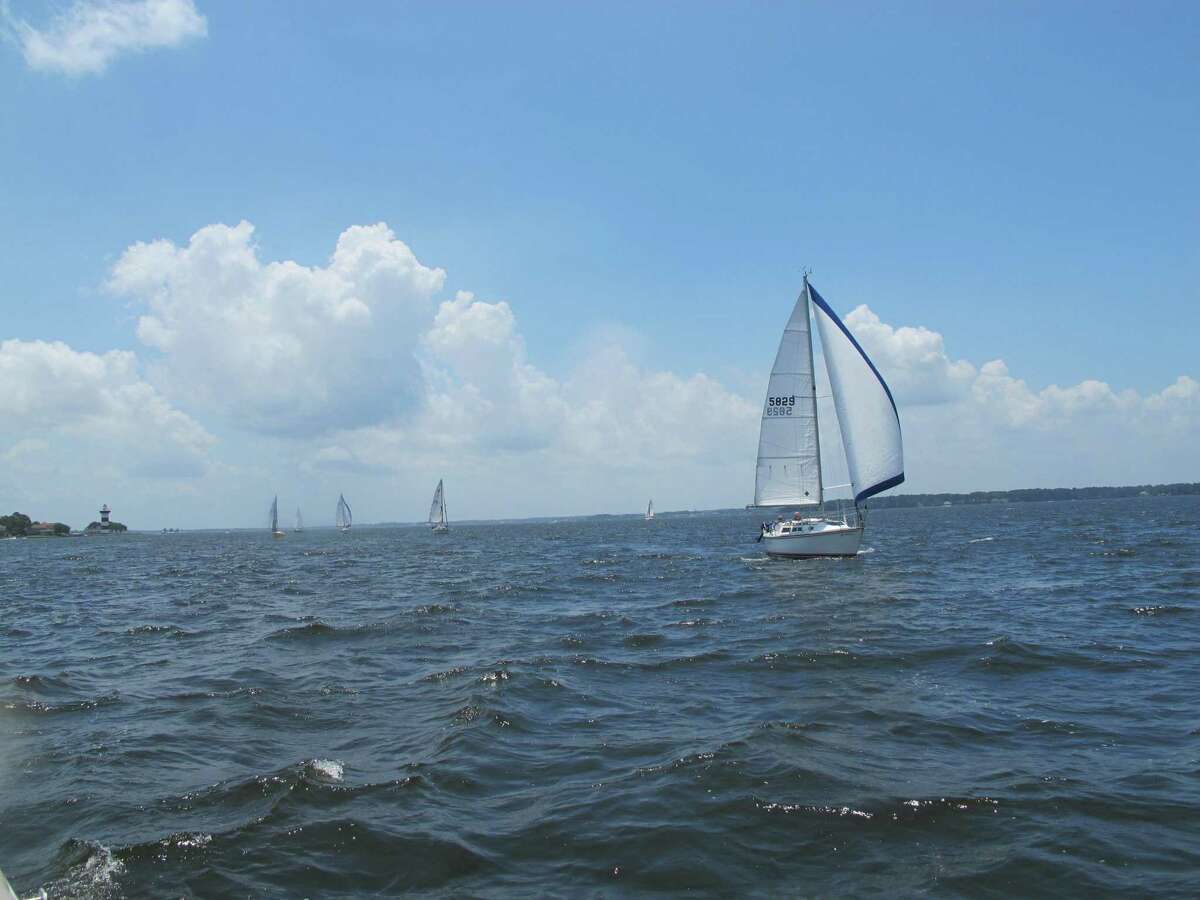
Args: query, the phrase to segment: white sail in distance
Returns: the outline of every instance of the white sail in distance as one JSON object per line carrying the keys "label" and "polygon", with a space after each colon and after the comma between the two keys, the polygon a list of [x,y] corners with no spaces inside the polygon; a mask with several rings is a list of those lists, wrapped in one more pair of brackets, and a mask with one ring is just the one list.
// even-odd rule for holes
{"label": "white sail in distance", "polygon": [[428,521],[430,525],[437,526],[446,524],[446,514],[443,481],[439,480],[432,501]]}
{"label": "white sail in distance", "polygon": [[335,523],[338,528],[344,530],[349,529],[352,525],[352,512],[350,506],[345,499],[340,493],[336,511]]}
{"label": "white sail in distance", "polygon": [[902,483],[904,479],[902,440],[897,408],[888,386],[861,346],[819,293],[809,286],[839,425],[855,503]]}
{"label": "white sail in distance", "polygon": [[822,501],[822,485],[807,280],[786,325],[771,373],[761,419],[754,501],[756,506],[798,506],[819,505]]}
{"label": "white sail in distance", "polygon": [[277,494],[273,499],[269,512],[270,529],[273,533],[278,531],[278,521],[277,498]]}
{"label": "white sail in distance", "polygon": [[651,519],[655,518],[655,514],[653,501],[651,498],[648,503],[647,511],[645,517],[647,519]]}
{"label": "white sail in distance", "polygon": [[299,506],[296,511],[296,531],[302,531],[304,526],[303,525],[303,520],[301,511]]}

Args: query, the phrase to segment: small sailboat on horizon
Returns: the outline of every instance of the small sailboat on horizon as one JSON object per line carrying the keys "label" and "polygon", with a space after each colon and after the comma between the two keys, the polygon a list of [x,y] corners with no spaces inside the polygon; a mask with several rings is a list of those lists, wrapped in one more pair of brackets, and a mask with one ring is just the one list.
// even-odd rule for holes
{"label": "small sailboat on horizon", "polygon": [[270,526],[272,537],[276,539],[283,538],[286,534],[279,528],[278,519],[278,511],[277,494],[273,499],[269,512]]}
{"label": "small sailboat on horizon", "polygon": [[432,532],[436,534],[447,533],[449,529],[443,481],[439,480],[432,500],[428,523],[431,527]]}
{"label": "small sailboat on horizon", "polygon": [[302,514],[300,508],[297,506],[296,513],[296,527],[292,530],[296,533],[302,533],[304,530],[304,526]]}
{"label": "small sailboat on horizon", "polygon": [[653,500],[652,497],[649,501],[646,513],[645,514],[645,520],[649,521],[655,519],[655,513]]}
{"label": "small sailboat on horizon", "polygon": [[[806,272],[803,287],[786,326],[771,373],[761,421],[754,503],[755,508],[795,508],[790,520],[781,514],[774,523],[763,523],[758,540],[763,541],[768,555],[782,557],[855,556],[860,548],[866,517],[860,503],[904,481],[902,441],[897,408],[888,386],[857,340],[810,283]],[[810,313],[816,321],[850,482],[835,488],[849,488],[854,510],[826,511],[822,467]]]}
{"label": "small sailboat on horizon", "polygon": [[335,517],[335,523],[340,532],[345,533],[349,531],[352,527],[352,511],[350,506],[342,494],[339,494]]}

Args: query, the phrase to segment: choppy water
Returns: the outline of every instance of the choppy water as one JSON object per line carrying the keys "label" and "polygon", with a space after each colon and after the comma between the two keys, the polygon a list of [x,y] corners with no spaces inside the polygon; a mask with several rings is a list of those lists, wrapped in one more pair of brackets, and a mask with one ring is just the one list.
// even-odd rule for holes
{"label": "choppy water", "polygon": [[52,896],[348,896],[416,890],[435,895],[568,896],[690,890],[702,894],[1197,894],[1200,882],[1200,499],[1150,500],[876,511],[857,560],[765,561],[754,542],[754,512],[458,527],[446,538],[415,529],[312,531],[280,541],[249,533],[0,542],[0,865],[23,895],[44,887]]}

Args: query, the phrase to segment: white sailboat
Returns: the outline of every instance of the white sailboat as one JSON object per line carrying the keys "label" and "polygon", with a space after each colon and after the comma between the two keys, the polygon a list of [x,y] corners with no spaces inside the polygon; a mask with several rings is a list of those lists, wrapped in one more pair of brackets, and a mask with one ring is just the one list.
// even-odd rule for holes
{"label": "white sailboat", "polygon": [[433,533],[445,533],[449,531],[443,481],[439,480],[433,498],[428,521]]}
{"label": "white sailboat", "polygon": [[300,533],[304,531],[304,526],[302,514],[300,508],[297,506],[296,515],[296,525],[293,532]]}
{"label": "white sailboat", "polygon": [[273,499],[269,512],[270,526],[272,537],[277,539],[285,536],[285,533],[279,528],[278,521],[277,494]]}
{"label": "white sailboat", "polygon": [[[853,556],[859,551],[865,522],[861,502],[904,481],[902,442],[898,413],[890,391],[876,367],[834,311],[810,284],[806,273],[803,288],[785,329],[771,374],[761,422],[754,506],[796,509],[790,518],[781,514],[774,523],[763,523],[759,539],[765,543],[767,555],[788,557]],[[849,486],[854,508],[834,513],[825,509],[810,317],[810,307],[817,324],[850,479]]]}
{"label": "white sailboat", "polygon": [[338,504],[337,504],[335,520],[336,527],[343,533],[348,532],[352,526],[352,510],[342,494],[339,494]]}
{"label": "white sailboat", "polygon": [[645,516],[646,521],[653,520],[655,517],[655,513],[654,508],[653,499],[650,498]]}

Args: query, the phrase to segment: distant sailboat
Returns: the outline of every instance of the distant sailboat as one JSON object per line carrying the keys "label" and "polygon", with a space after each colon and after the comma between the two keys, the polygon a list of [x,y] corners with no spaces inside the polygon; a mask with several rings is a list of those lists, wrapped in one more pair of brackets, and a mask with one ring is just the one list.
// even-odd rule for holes
{"label": "distant sailboat", "polygon": [[645,518],[647,521],[655,519],[655,515],[653,499],[650,499],[648,505],[647,510],[645,514]]}
{"label": "distant sailboat", "polygon": [[293,532],[299,533],[304,531],[304,525],[301,511],[299,506],[296,511],[296,525]]}
{"label": "distant sailboat", "polygon": [[[806,273],[803,290],[791,313],[772,369],[761,421],[755,491],[755,507],[798,508],[790,520],[780,516],[775,523],[764,523],[759,534],[769,556],[854,556],[859,549],[866,520],[859,503],[904,481],[902,444],[898,413],[890,391],[879,372],[838,316],[810,284]],[[809,305],[814,309],[850,479],[853,508],[837,514],[825,512]]]}
{"label": "distant sailboat", "polygon": [[279,528],[278,521],[277,494],[273,499],[270,509],[269,515],[270,521],[270,528],[272,537],[277,539],[285,536],[285,533]]}
{"label": "distant sailboat", "polygon": [[348,532],[352,526],[352,513],[350,505],[348,504],[343,495],[339,494],[339,498],[336,511],[336,527],[343,533]]}
{"label": "distant sailboat", "polygon": [[445,500],[443,481],[439,480],[432,501],[429,517],[429,523],[433,533],[448,533],[448,519]]}

